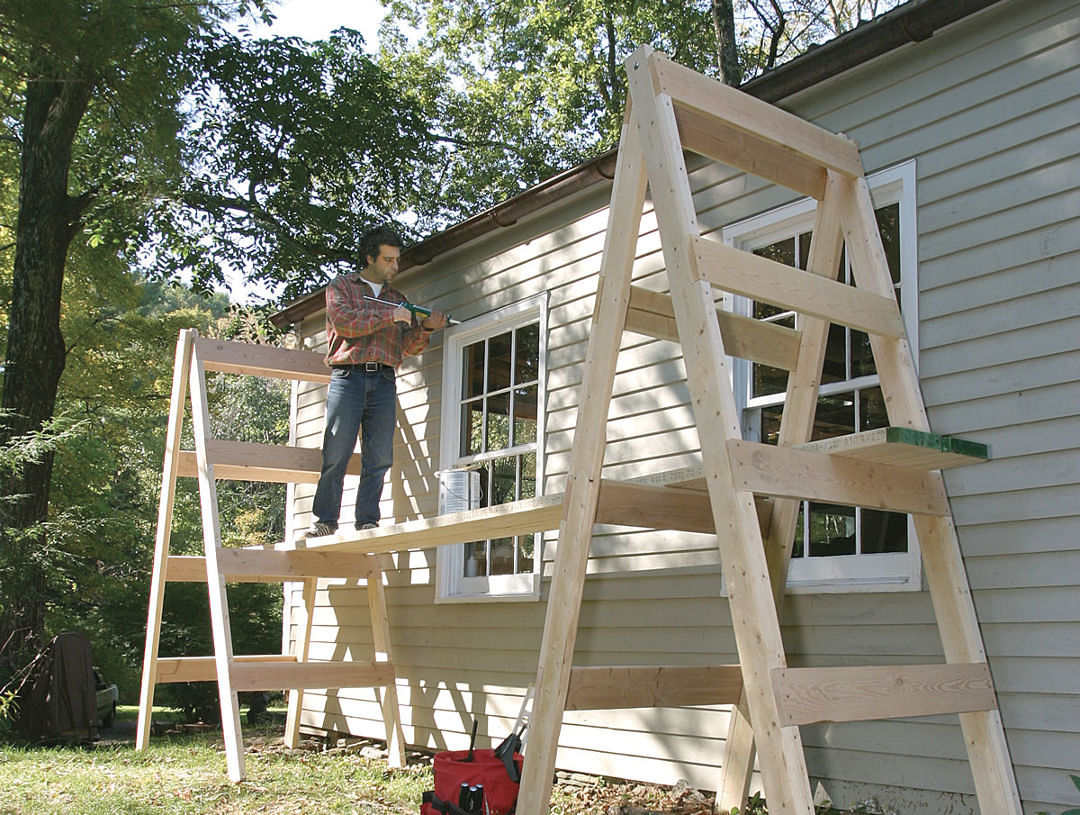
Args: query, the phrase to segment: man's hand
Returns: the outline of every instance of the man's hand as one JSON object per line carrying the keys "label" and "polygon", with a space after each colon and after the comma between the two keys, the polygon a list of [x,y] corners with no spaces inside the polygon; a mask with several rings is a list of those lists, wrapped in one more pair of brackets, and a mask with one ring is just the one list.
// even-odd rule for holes
{"label": "man's hand", "polygon": [[403,323],[407,325],[412,324],[412,314],[409,309],[402,305],[395,307],[392,317],[395,323]]}
{"label": "man's hand", "polygon": [[430,315],[423,320],[421,327],[429,331],[441,330],[447,326],[449,319],[448,315],[444,312],[433,309]]}

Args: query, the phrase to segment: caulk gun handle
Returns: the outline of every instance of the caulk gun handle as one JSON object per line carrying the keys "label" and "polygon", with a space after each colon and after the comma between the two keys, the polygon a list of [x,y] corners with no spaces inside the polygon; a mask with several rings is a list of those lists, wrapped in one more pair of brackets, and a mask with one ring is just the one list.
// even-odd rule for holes
{"label": "caulk gun handle", "polygon": [[415,316],[421,319],[428,317],[432,314],[432,310],[428,308],[424,307],[406,301],[399,304],[400,306],[405,308],[411,312]]}
{"label": "caulk gun handle", "polygon": [[[402,302],[400,305],[408,310],[421,321],[432,315],[432,309],[407,302]],[[448,314],[446,314],[448,325],[457,325],[461,322],[453,318]]]}

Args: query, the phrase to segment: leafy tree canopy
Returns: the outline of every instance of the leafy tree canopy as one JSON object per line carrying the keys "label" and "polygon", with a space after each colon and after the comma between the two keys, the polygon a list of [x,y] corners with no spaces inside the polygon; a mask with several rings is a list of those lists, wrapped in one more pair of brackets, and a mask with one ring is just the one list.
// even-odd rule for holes
{"label": "leafy tree canopy", "polygon": [[184,132],[186,176],[159,211],[156,271],[163,277],[188,268],[200,285],[222,282],[224,267],[236,267],[256,282],[284,284],[282,296],[285,301],[327,282],[329,276],[356,263],[358,238],[367,228],[418,207],[421,199],[417,177],[432,160],[427,124],[413,90],[365,56],[360,34],[342,28],[320,43],[284,38],[257,40],[224,34],[196,39],[189,59],[197,79],[188,95],[189,122]]}
{"label": "leafy tree canopy", "polygon": [[[641,44],[650,44],[680,63],[720,79],[721,50],[727,46],[734,66],[724,80],[736,85],[875,14],[896,5],[897,0],[694,0],[676,3],[665,0],[383,0],[390,12],[380,34],[380,62],[415,90],[438,141],[434,149],[441,158],[417,181],[432,188],[423,198],[435,204],[415,210],[419,231],[428,232],[469,216],[617,144],[626,98],[622,61]],[[724,47],[723,20],[732,27]]]}

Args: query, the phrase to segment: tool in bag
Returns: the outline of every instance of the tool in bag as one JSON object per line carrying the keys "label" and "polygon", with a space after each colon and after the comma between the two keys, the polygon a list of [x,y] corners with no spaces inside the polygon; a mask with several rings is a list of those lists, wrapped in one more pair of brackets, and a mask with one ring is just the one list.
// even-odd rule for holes
{"label": "tool in bag", "polygon": [[494,749],[474,749],[478,722],[474,721],[469,750],[439,752],[434,756],[433,764],[435,789],[424,793],[421,815],[511,815],[515,811],[524,757],[521,753],[523,737],[528,725],[526,708],[534,690],[529,687],[516,721],[509,735]]}

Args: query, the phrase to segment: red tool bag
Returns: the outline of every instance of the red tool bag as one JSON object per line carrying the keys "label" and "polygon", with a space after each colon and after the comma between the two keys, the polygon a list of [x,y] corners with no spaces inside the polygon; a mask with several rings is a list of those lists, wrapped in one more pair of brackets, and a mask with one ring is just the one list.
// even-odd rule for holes
{"label": "red tool bag", "polygon": [[[441,752],[435,755],[433,762],[435,790],[424,793],[421,815],[507,815],[514,812],[517,800],[523,756],[516,751],[511,754],[504,752],[504,758],[497,757],[494,749],[465,750]],[[483,788],[482,804],[476,800],[476,794],[467,800],[468,792],[463,793],[462,786]]]}

